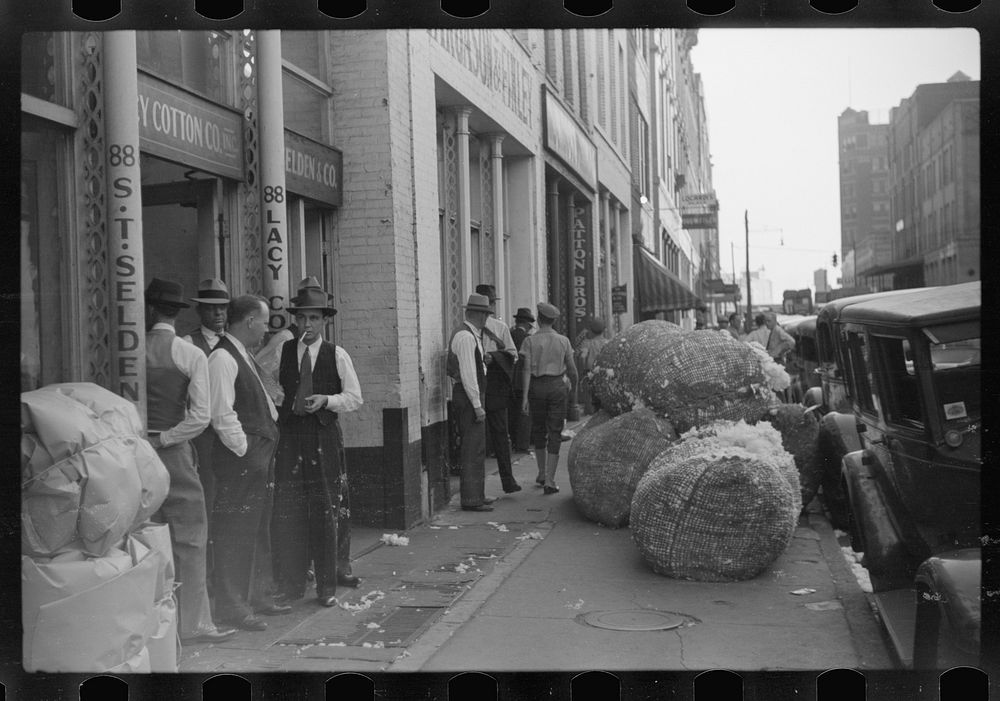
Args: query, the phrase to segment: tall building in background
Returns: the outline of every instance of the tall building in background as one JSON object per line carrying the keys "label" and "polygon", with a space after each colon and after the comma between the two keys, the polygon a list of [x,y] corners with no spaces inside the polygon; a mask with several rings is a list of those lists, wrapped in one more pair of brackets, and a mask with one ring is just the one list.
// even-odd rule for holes
{"label": "tall building in background", "polygon": [[882,276],[873,274],[873,270],[892,261],[892,243],[890,230],[888,124],[870,124],[868,112],[847,108],[838,118],[840,189],[842,285],[846,288],[880,290],[890,288]]}
{"label": "tall building in background", "polygon": [[923,84],[891,111],[889,129],[891,216],[893,235],[893,260],[877,271],[891,274],[896,288],[960,283],[980,279],[980,159],[979,82],[958,71],[945,83]]}

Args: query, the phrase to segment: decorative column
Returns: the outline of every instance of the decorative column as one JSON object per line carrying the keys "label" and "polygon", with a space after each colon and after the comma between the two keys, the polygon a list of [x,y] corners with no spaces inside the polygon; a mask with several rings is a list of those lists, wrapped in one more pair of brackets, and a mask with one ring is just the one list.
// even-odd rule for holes
{"label": "decorative column", "polygon": [[471,203],[470,180],[469,116],[472,112],[472,107],[461,107],[454,110],[456,121],[458,185],[458,223],[461,264],[461,303],[465,304],[469,296],[474,290],[472,277],[471,242]]}
{"label": "decorative column", "polygon": [[554,178],[548,181],[547,191],[549,219],[548,242],[549,285],[548,294],[550,303],[558,305],[558,298],[562,283],[562,279],[560,267],[561,256],[560,235],[560,220],[558,178]]}
{"label": "decorative column", "polygon": [[135,31],[113,31],[104,33],[104,55],[105,158],[108,192],[107,219],[108,254],[111,265],[110,286],[113,337],[112,344],[111,389],[135,405],[144,424],[146,420],[145,316],[141,184],[139,160],[138,90]]}
{"label": "decorative column", "polygon": [[283,101],[279,99],[282,94],[281,35],[279,30],[262,30],[257,33],[258,67],[258,95],[269,99],[259,99],[259,142],[262,244],[263,258],[263,292],[270,309],[269,327],[272,332],[287,327],[286,302],[289,293],[288,246],[284,150]]}
{"label": "decorative column", "polygon": [[509,297],[509,291],[504,289],[506,278],[504,247],[503,157],[502,150],[503,134],[491,134],[490,138],[491,146],[493,238],[494,246],[495,275],[494,280],[497,290],[503,304],[498,305],[496,312],[497,317],[501,319],[507,319],[505,302]]}
{"label": "decorative column", "polygon": [[611,225],[610,191],[604,190],[600,195],[601,218],[604,223],[601,239],[603,246],[602,254],[604,258],[603,278],[600,282],[605,291],[605,306],[600,312],[609,325],[612,319],[612,289],[613,284],[612,271],[611,239],[614,229]]}

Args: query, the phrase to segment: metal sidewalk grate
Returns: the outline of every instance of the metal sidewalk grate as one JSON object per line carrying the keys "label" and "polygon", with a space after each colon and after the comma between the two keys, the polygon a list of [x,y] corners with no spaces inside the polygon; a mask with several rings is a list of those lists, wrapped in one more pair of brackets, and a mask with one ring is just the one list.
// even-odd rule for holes
{"label": "metal sidewalk grate", "polygon": [[353,645],[362,645],[366,643],[388,647],[405,647],[428,628],[435,618],[442,614],[446,607],[401,607],[392,613],[382,621],[380,629],[367,630],[358,638],[349,643]]}

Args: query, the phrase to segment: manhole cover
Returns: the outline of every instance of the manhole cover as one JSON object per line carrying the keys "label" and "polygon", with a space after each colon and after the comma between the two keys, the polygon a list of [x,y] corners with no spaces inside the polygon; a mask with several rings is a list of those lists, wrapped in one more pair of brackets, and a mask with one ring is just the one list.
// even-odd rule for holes
{"label": "manhole cover", "polygon": [[592,626],[605,629],[628,631],[647,631],[668,630],[680,627],[689,619],[683,615],[667,612],[640,609],[638,610],[608,611],[597,611],[588,613],[582,616],[582,621]]}

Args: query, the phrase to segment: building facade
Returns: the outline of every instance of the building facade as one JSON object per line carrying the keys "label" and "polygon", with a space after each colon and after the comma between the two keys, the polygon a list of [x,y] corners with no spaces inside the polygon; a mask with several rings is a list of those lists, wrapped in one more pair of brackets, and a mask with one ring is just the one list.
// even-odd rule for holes
{"label": "building facade", "polygon": [[867,272],[892,262],[892,243],[890,221],[888,124],[869,124],[869,114],[848,108],[838,117],[840,192],[842,286],[854,288],[867,287],[872,290],[889,289],[891,283]]}
{"label": "building facade", "polygon": [[[620,30],[493,30],[228,31],[29,33],[22,44],[21,390],[64,381],[94,381],[145,408],[144,289],[151,276],[175,279],[193,294],[200,279],[220,276],[234,294],[262,294],[269,302],[273,332],[291,324],[286,306],[298,280],[313,274],[334,294],[337,311],[327,336],[352,354],[366,403],[342,418],[356,523],[406,529],[448,502],[450,491],[449,381],[445,371],[447,341],[462,318],[461,305],[480,282],[496,285],[499,317],[511,324],[514,310],[548,299],[565,311],[560,329],[574,338],[588,316],[601,316],[614,334],[654,312],[692,327],[706,256],[705,234],[683,226],[683,196],[712,192],[699,80],[681,74],[694,33]],[[182,333],[198,325],[194,313],[185,309],[177,324]],[[687,80],[691,96],[674,94]]]}
{"label": "building facade", "polygon": [[979,83],[958,72],[945,83],[919,85],[911,95],[890,111],[889,137],[892,240],[893,261],[883,271],[893,274],[895,287],[952,284],[980,279],[980,146]]}

